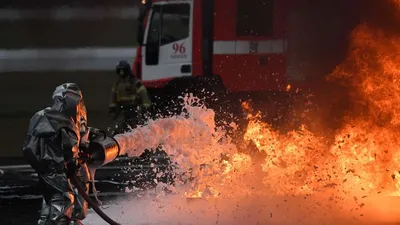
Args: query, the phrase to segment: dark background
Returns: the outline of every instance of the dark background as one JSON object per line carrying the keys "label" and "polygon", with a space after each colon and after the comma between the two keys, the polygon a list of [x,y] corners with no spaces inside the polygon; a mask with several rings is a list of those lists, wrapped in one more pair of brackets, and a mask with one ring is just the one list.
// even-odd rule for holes
{"label": "dark background", "polygon": [[[66,82],[76,82],[83,91],[88,110],[88,119],[91,126],[102,128],[106,128],[111,122],[107,115],[109,96],[112,84],[115,79],[114,68],[111,68],[107,71],[36,71],[0,73],[0,126],[0,139],[2,146],[0,152],[0,158],[3,157],[3,162],[11,162],[9,157],[20,157],[22,152],[22,145],[30,117],[37,111],[51,104],[51,95],[57,85]],[[48,49],[93,47],[136,47],[136,20],[131,18],[125,19],[113,18],[95,19],[61,20],[55,21],[45,16],[38,19],[10,20],[0,20],[0,49]],[[135,7],[140,1],[128,0],[119,0],[115,1],[103,0],[90,1],[80,0],[49,0],[43,1],[9,0],[0,1],[0,9],[41,10],[45,12],[49,9],[81,8],[85,9],[123,7]],[[24,67],[24,60],[21,60],[20,66]],[[132,61],[135,55],[131,55]]]}

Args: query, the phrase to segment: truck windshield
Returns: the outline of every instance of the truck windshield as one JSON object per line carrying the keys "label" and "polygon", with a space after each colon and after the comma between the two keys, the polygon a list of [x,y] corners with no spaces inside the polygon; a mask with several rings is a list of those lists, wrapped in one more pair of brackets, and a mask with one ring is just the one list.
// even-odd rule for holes
{"label": "truck windshield", "polygon": [[162,45],[166,45],[189,37],[190,23],[190,4],[167,4],[165,5],[155,5],[153,8],[153,12],[150,25],[147,41],[147,43],[159,43],[162,47]]}

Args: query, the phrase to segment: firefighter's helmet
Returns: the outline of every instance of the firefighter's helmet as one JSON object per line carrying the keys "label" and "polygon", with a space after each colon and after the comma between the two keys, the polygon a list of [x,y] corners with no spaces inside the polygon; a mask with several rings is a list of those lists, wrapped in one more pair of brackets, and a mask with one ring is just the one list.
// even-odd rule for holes
{"label": "firefighter's helmet", "polygon": [[116,67],[116,73],[121,77],[131,76],[132,75],[132,71],[129,63],[125,60],[120,60],[122,61],[119,61]]}

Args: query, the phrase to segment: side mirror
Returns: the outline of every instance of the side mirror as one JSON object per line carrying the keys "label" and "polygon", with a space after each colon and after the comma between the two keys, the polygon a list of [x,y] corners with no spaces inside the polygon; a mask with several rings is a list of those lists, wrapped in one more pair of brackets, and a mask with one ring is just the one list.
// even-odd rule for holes
{"label": "side mirror", "polygon": [[157,65],[159,61],[159,56],[160,46],[158,42],[150,42],[146,44],[146,65]]}

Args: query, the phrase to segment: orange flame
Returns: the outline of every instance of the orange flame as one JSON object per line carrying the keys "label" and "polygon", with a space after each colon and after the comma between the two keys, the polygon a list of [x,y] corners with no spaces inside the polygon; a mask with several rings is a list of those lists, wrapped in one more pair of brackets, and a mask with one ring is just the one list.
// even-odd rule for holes
{"label": "orange flame", "polygon": [[[262,167],[265,174],[264,183],[277,194],[308,194],[335,189],[343,194],[354,193],[364,194],[381,193],[388,195],[400,195],[400,141],[397,134],[400,127],[400,66],[400,38],[387,36],[363,24],[353,32],[352,47],[348,57],[343,64],[339,65],[329,78],[332,81],[341,81],[351,89],[355,104],[356,117],[352,117],[354,112],[349,113],[346,126],[337,133],[332,144],[327,138],[317,136],[309,131],[303,124],[298,130],[283,134],[279,134],[268,124],[262,122],[260,114],[248,115],[249,123],[244,139],[253,142],[260,152],[265,153],[266,157]],[[243,104],[244,108],[249,112],[249,104]]]}
{"label": "orange flame", "polygon": [[286,91],[290,91],[291,89],[291,85],[289,83],[286,88]]}
{"label": "orange flame", "polygon": [[[293,131],[283,134],[273,129],[271,125],[262,121],[262,112],[255,112],[249,102],[243,102],[242,107],[247,114],[248,125],[243,138],[248,142],[252,142],[263,158],[261,164],[254,164],[254,156],[236,153],[231,156],[229,160],[221,160],[221,174],[205,183],[212,186],[203,187],[186,194],[194,198],[201,198],[207,195],[202,190],[209,190],[207,196],[219,196],[221,190],[227,187],[231,189],[236,188],[232,181],[248,176],[249,168],[259,167],[263,174],[259,175],[265,189],[259,191],[273,195],[285,195],[332,194],[349,197],[375,195],[400,196],[400,139],[398,135],[400,127],[400,37],[389,36],[381,31],[366,25],[362,25],[353,31],[350,51],[347,58],[333,72],[327,79],[332,82],[340,82],[347,87],[350,91],[354,106],[347,114],[345,118],[346,124],[331,137],[327,137],[313,133],[304,125]],[[292,87],[288,86],[287,91]]]}
{"label": "orange flame", "polygon": [[334,81],[339,80],[352,89],[355,102],[355,111],[360,111],[357,118],[348,119],[348,125],[336,136],[337,143],[331,151],[338,156],[342,170],[355,169],[357,183],[365,188],[379,192],[384,191],[392,194],[399,195],[399,154],[400,141],[397,134],[400,123],[400,107],[398,103],[400,99],[400,54],[400,37],[389,37],[382,31],[363,24],[353,32],[352,50],[347,60],[335,70],[329,79]]}

